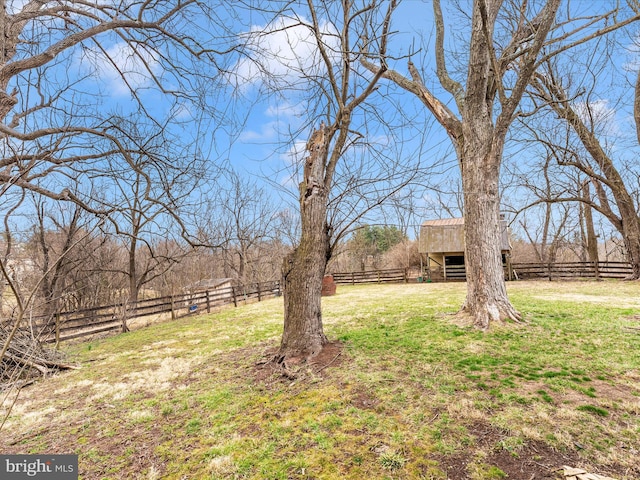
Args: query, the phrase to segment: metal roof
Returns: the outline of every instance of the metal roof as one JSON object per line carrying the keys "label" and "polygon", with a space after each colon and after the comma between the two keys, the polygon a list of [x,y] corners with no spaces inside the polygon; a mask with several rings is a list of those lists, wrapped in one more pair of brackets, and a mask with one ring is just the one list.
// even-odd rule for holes
{"label": "metal roof", "polygon": [[449,218],[445,219],[441,219],[429,220],[422,223],[422,226],[453,226],[464,225],[464,218]]}

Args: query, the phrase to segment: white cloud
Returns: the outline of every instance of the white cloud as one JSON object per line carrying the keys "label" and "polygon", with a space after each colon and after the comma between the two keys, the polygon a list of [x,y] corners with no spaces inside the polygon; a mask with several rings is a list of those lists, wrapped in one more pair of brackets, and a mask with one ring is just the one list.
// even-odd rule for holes
{"label": "white cloud", "polygon": [[306,147],[307,141],[297,140],[292,145],[287,152],[283,153],[281,158],[289,165],[293,165],[297,164],[303,160],[306,155]]}
{"label": "white cloud", "polygon": [[600,132],[606,135],[616,135],[620,130],[616,118],[616,110],[611,107],[609,100],[605,99],[601,99],[586,103],[582,102],[578,103],[574,106],[577,114],[586,125],[595,125]]}
{"label": "white cloud", "polygon": [[132,89],[141,88],[152,85],[153,81],[151,75],[160,72],[160,66],[157,53],[140,45],[133,46],[125,42],[119,42],[103,50],[96,49],[83,51],[83,61],[87,61],[96,74],[109,89],[107,93],[117,97],[128,95]]}
{"label": "white cloud", "polygon": [[255,130],[247,130],[242,133],[239,140],[246,142],[255,142],[266,141],[274,139],[277,137],[278,127],[279,122],[271,121],[273,122],[267,122],[262,124],[259,129]]}
{"label": "white cloud", "polygon": [[261,122],[259,126],[254,126],[250,129],[244,131],[239,139],[246,142],[259,142],[275,140],[281,132],[286,132],[288,129],[297,125],[304,111],[300,104],[294,104],[287,102],[281,102],[267,106],[263,113],[266,120]]}
{"label": "white cloud", "polygon": [[636,35],[633,42],[626,47],[627,53],[627,61],[622,64],[622,69],[629,72],[637,72],[638,68],[640,68],[640,35]]}
{"label": "white cloud", "polygon": [[190,108],[185,104],[179,104],[173,108],[172,113],[172,118],[179,120],[191,120],[195,118]]}
{"label": "white cloud", "polygon": [[576,104],[576,112],[585,123],[589,123],[590,121],[597,122],[607,122],[615,117],[615,110],[609,106],[609,100],[603,99],[587,103],[581,102]]}
{"label": "white cloud", "polygon": [[282,102],[277,104],[268,106],[265,112],[265,115],[276,118],[280,118],[285,117],[285,118],[298,117],[304,113],[304,109],[302,104],[294,104],[287,102]]}
{"label": "white cloud", "polygon": [[[270,83],[294,83],[308,76],[321,75],[324,71],[324,67],[316,39],[309,23],[303,18],[298,19],[281,17],[271,24],[266,26],[253,26],[249,32],[240,35],[250,56],[237,62],[229,77],[229,81],[239,87],[247,87],[261,82]],[[335,62],[339,61],[339,42],[336,37],[337,32],[327,21],[321,25],[321,41]]]}
{"label": "white cloud", "polygon": [[6,5],[6,11],[10,14],[15,14],[22,11],[22,10],[29,0],[9,0]]}

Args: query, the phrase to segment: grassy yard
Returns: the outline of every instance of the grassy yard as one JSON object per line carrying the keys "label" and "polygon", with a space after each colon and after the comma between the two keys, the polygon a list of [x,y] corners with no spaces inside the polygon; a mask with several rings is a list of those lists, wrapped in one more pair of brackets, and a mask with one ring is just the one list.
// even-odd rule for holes
{"label": "grassy yard", "polygon": [[342,343],[325,365],[305,367],[295,380],[286,379],[263,364],[281,334],[282,298],[161,324],[111,338],[65,347],[82,368],[41,381],[23,390],[0,436],[1,453],[78,453],[82,479],[245,479],[524,479],[561,478],[563,464],[619,479],[640,479],[640,282],[510,282],[509,295],[528,323],[498,326],[485,334],[463,325],[454,314],[464,298],[465,284],[427,284],[339,287],[337,296],[324,298],[324,317],[327,336]]}

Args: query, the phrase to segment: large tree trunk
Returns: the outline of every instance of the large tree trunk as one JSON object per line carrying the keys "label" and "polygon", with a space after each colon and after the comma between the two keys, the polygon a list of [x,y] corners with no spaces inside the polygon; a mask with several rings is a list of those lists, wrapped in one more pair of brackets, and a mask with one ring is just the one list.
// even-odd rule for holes
{"label": "large tree trunk", "polygon": [[484,330],[488,329],[491,323],[508,319],[518,321],[520,316],[508,299],[501,255],[501,230],[499,210],[499,201],[498,176],[500,157],[493,156],[493,152],[485,152],[471,149],[465,156],[462,172],[464,191],[465,242],[466,248],[465,257],[467,284],[467,296],[461,311],[471,314],[475,326]]}
{"label": "large tree trunk", "polygon": [[327,262],[327,253],[328,239],[326,233],[315,236],[303,236],[299,246],[284,261],[283,270],[284,292],[284,329],[278,356],[280,360],[301,359],[308,359],[317,355],[328,341],[323,331],[321,304],[321,294],[322,282]]}
{"label": "large tree trunk", "polygon": [[[632,274],[625,279],[630,280],[640,280],[640,221],[634,208],[629,205],[619,208],[623,222],[623,228],[622,233],[627,253],[627,259],[631,265],[632,269]],[[628,199],[630,204],[632,199]]]}
{"label": "large tree trunk", "polygon": [[509,319],[517,320],[521,317],[508,300],[501,256],[501,230],[499,218],[499,188],[500,168],[508,122],[494,123],[495,78],[493,73],[488,40],[493,34],[493,25],[499,9],[500,2],[491,2],[483,13],[488,17],[483,21],[478,2],[474,2],[474,8],[467,88],[461,111],[462,117],[461,136],[452,136],[460,161],[464,198],[465,236],[465,257],[467,284],[467,296],[462,310],[471,315],[475,326],[484,330],[488,329],[491,322]]}
{"label": "large tree trunk", "polygon": [[128,301],[132,303],[136,303],[138,301],[139,291],[136,256],[137,254],[137,240],[134,236],[131,241],[132,242],[128,253],[129,271],[128,270],[129,290],[129,296]]}
{"label": "large tree trunk", "polygon": [[276,359],[281,362],[294,361],[303,361],[317,355],[328,341],[323,331],[321,308],[321,297],[322,281],[330,254],[330,247],[327,220],[328,189],[324,185],[325,162],[329,140],[323,124],[312,136],[307,146],[310,154],[306,161],[303,181],[300,186],[301,238],[298,247],[284,260],[283,269],[284,315],[284,329],[280,349]]}
{"label": "large tree trunk", "polygon": [[[594,266],[595,279],[600,280],[599,267],[598,240],[595,230],[591,205],[584,203],[581,205],[584,210],[584,216],[586,235],[586,248],[589,260]],[[591,198],[589,185],[589,181],[585,181],[582,186],[582,193],[585,199],[589,200]]]}
{"label": "large tree trunk", "polygon": [[[597,163],[607,181],[607,185],[610,189],[618,209],[619,219],[615,224],[623,238],[627,252],[627,258],[634,272],[626,279],[635,280],[640,279],[640,220],[638,216],[638,211],[621,175],[615,167],[613,160],[607,155],[597,139],[581,121],[573,110],[567,109],[565,115],[580,137],[584,145]],[[611,211],[608,217],[615,216]],[[608,203],[604,203],[604,207],[608,208]]]}

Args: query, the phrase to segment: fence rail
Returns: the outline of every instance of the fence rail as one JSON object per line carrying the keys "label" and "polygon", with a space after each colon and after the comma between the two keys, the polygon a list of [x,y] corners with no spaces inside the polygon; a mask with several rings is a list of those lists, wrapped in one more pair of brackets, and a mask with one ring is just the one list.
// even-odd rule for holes
{"label": "fence rail", "polygon": [[625,262],[599,262],[595,264],[592,262],[565,262],[561,263],[544,264],[542,263],[513,263],[512,268],[517,278],[522,279],[550,278],[550,279],[593,278],[624,278],[628,276],[632,273],[632,269],[631,265]]}
{"label": "fence rail", "polygon": [[229,305],[237,306],[247,301],[267,299],[281,294],[279,282],[265,282],[242,286],[232,286],[210,290],[141,300],[135,303],[123,303],[102,306],[70,312],[58,312],[51,316],[33,318],[31,325],[43,341],[48,343],[59,342],[112,331],[126,331],[128,321],[138,318],[170,313],[172,318],[203,311],[210,312],[214,308]]}
{"label": "fence rail", "polygon": [[[237,306],[247,301],[256,300],[260,301],[281,294],[280,282],[266,282],[244,286],[232,286],[205,291],[141,300],[136,303],[124,303],[102,306],[70,312],[59,312],[51,316],[32,319],[31,325],[45,342],[54,343],[114,331],[124,331],[128,321],[138,318],[170,313],[173,319],[186,314],[205,311],[210,313],[213,308],[231,304]],[[631,266],[625,262],[600,262],[596,265],[590,262],[567,262],[551,264],[531,263],[513,263],[512,268],[517,279],[566,279],[589,278],[625,278],[633,272]],[[338,284],[397,283],[407,283],[417,279],[409,278],[409,269],[388,269],[362,272],[343,272],[333,273],[334,281]]]}
{"label": "fence rail", "polygon": [[[566,262],[553,264],[531,263],[515,263],[511,264],[513,275],[509,277],[509,272],[505,269],[505,278],[524,279],[549,279],[606,278],[620,279],[629,276],[632,272],[632,267],[627,262],[600,262],[596,265],[591,262]],[[410,282],[416,279],[410,278],[407,269],[389,269],[358,272],[343,272],[333,273],[334,281],[339,284],[390,283]],[[465,280],[466,276],[465,266],[447,266],[446,271],[446,280]],[[441,273],[440,277],[429,278],[434,281],[445,281]]]}
{"label": "fence rail", "polygon": [[399,269],[391,269],[370,271],[341,273],[333,273],[333,279],[338,284],[352,284],[375,283],[404,283],[408,282],[408,270],[403,268]]}

